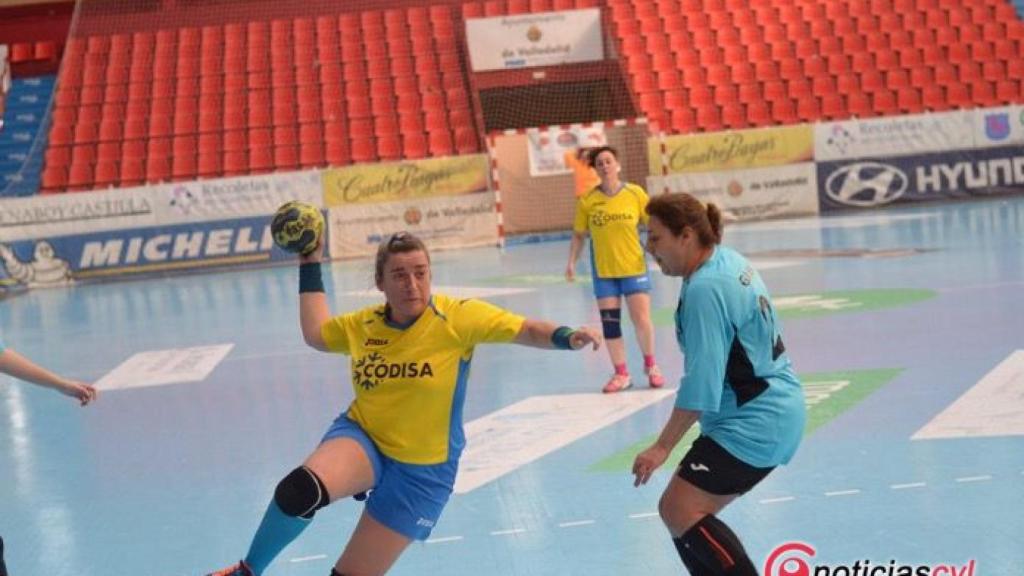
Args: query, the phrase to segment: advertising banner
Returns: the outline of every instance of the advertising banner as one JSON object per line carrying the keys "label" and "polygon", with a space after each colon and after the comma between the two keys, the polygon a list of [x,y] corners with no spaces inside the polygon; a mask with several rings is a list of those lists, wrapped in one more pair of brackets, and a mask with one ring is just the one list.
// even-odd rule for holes
{"label": "advertising banner", "polygon": [[712,202],[741,221],[818,214],[817,181],[815,175],[815,163],[798,164],[769,168],[690,174],[676,174],[665,177],[650,177],[649,189],[658,193],[665,189],[671,192],[686,192],[705,202]]}
{"label": "advertising banner", "polygon": [[453,196],[429,197],[413,200],[367,204],[353,204],[328,209],[328,227],[330,231],[330,250],[332,257],[349,258],[372,255],[381,241],[398,231],[408,231],[422,239],[431,250],[436,249],[490,245],[496,245],[498,241],[494,196],[491,191]]}
{"label": "advertising banner", "polygon": [[974,112],[968,109],[948,112],[819,123],[814,126],[814,156],[817,161],[822,161],[887,156],[895,156],[958,150],[971,146],[974,141]]}
{"label": "advertising banner", "polygon": [[326,170],[322,173],[324,201],[327,207],[358,204],[389,202],[474,193],[488,189],[489,163],[487,155],[480,154],[380,164],[361,164]]}
{"label": "advertising banner", "polygon": [[136,228],[42,239],[22,240],[0,245],[0,283],[9,286],[37,287],[63,285],[79,280],[252,263],[259,263],[296,258],[274,247],[267,217],[187,224],[150,228]]}
{"label": "advertising banner", "polygon": [[975,197],[1004,193],[1024,193],[1024,148],[1017,146],[974,149],[911,156],[866,158],[841,162],[819,162],[817,171],[822,211],[849,208],[870,208],[898,202]]}
{"label": "advertising banner", "polygon": [[29,197],[3,199],[0,203],[0,242],[9,242],[19,240],[48,238],[105,230],[148,227],[156,225],[155,213],[149,188],[137,188],[49,195],[36,195]]}
{"label": "advertising banner", "polygon": [[1007,106],[998,108],[978,109],[974,111],[975,122],[974,133],[974,145],[978,148],[1024,144],[1024,106]]}
{"label": "advertising banner", "polygon": [[152,188],[153,206],[158,224],[169,224],[210,221],[259,216],[263,216],[269,219],[278,207],[288,201],[295,200],[303,201],[319,207],[323,206],[320,172],[314,171],[278,173],[259,176],[218,179],[163,184]]}
{"label": "advertising banner", "polygon": [[470,19],[466,19],[466,34],[472,69],[477,72],[564,64],[591,61],[601,61],[604,57],[600,8],[550,12],[543,12],[520,15]]}
{"label": "advertising banner", "polygon": [[531,176],[546,176],[571,173],[571,169],[565,162],[565,152],[575,153],[579,148],[590,148],[607,145],[604,123],[588,125],[553,126],[542,128],[533,128],[526,130],[530,171]]}
{"label": "advertising banner", "polygon": [[662,141],[657,138],[648,139],[650,174],[660,174],[663,170],[663,159],[668,173],[699,173],[774,166],[807,162],[814,159],[814,133],[811,125],[787,126],[727,132],[672,136],[664,138],[664,154],[661,149]]}

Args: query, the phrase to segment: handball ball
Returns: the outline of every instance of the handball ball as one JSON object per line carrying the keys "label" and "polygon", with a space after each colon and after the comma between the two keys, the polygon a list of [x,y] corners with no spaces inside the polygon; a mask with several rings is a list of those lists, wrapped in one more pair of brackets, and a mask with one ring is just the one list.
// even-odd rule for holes
{"label": "handball ball", "polygon": [[274,215],[271,225],[272,236],[276,245],[286,251],[305,255],[313,251],[322,237],[325,225],[323,216],[319,208],[307,203],[296,201],[290,201],[278,208]]}

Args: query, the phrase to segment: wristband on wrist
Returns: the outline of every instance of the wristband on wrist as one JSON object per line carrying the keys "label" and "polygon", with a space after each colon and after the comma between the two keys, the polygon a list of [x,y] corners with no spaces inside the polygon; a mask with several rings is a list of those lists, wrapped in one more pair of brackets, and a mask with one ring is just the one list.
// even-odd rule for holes
{"label": "wristband on wrist", "polygon": [[304,263],[299,265],[299,293],[316,292],[325,292],[322,278],[321,265],[319,262]]}
{"label": "wristband on wrist", "polygon": [[551,341],[556,349],[568,350],[572,350],[571,341],[571,337],[576,331],[566,326],[560,326],[551,334]]}

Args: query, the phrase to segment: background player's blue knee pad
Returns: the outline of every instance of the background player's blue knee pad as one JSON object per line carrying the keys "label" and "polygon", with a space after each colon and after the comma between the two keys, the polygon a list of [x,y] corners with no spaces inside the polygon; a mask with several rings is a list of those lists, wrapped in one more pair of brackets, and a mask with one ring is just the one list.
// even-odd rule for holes
{"label": "background player's blue knee pad", "polygon": [[619,338],[622,336],[621,325],[621,308],[614,308],[612,309],[604,309],[600,310],[603,333],[605,340]]}

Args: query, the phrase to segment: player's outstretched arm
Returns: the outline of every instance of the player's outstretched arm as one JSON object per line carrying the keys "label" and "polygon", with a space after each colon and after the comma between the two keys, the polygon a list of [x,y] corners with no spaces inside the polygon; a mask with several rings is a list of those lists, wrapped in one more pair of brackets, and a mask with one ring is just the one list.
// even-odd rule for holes
{"label": "player's outstretched arm", "polygon": [[526,319],[515,340],[519,344],[533,347],[549,349],[568,349],[577,350],[589,345],[596,351],[600,346],[602,341],[601,333],[589,326],[584,326],[574,329],[564,326],[558,326],[551,322],[533,319]]}
{"label": "player's outstretched arm", "polygon": [[634,475],[634,486],[639,486],[647,483],[655,470],[663,464],[669,455],[685,434],[700,418],[700,412],[678,408],[674,408],[669,420],[664,427],[656,442],[639,454],[635,459],[632,471]]}
{"label": "player's outstretched arm", "polygon": [[27,358],[10,349],[0,351],[0,371],[25,381],[55,390],[65,395],[76,398],[83,407],[96,399],[98,394],[97,390],[90,384],[62,377],[36,364]]}
{"label": "player's outstretched arm", "polygon": [[325,351],[328,350],[321,334],[321,328],[331,317],[330,311],[322,280],[321,269],[321,264],[324,248],[321,241],[313,252],[299,257],[300,295],[300,324],[304,340],[308,345],[318,350]]}

